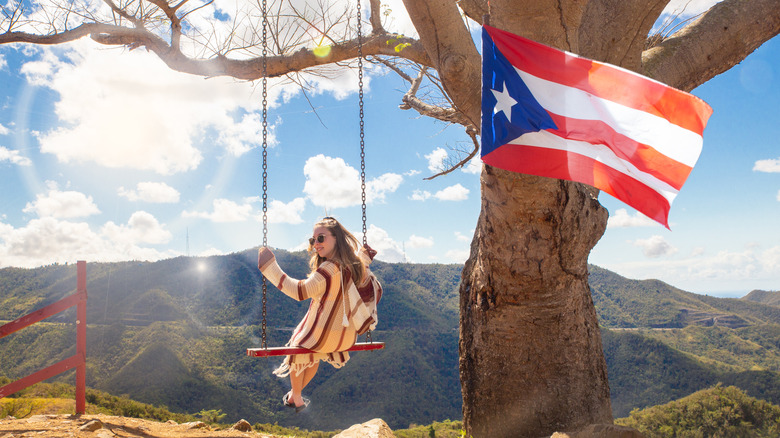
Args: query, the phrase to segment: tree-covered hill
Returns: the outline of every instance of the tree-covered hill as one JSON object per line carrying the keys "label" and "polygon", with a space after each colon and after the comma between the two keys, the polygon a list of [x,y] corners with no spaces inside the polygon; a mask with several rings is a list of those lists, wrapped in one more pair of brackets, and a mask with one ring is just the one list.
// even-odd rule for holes
{"label": "tree-covered hill", "polygon": [[[372,339],[387,342],[385,350],[353,354],[349,365],[338,371],[325,364],[306,392],[316,402],[305,416],[295,416],[279,403],[290,382],[271,375],[281,358],[253,358],[246,356],[246,347],[260,347],[261,277],[256,267],[256,250],[205,258],[178,258],[151,263],[88,263],[88,386],[188,413],[217,408],[228,414],[227,421],[245,418],[251,422],[274,423],[324,430],[339,429],[380,416],[394,427],[462,416],[457,362],[457,290],[461,267],[454,265],[371,264],[385,290],[379,306],[380,324]],[[74,354],[75,316],[73,309],[0,340],[0,373],[13,378],[23,376]],[[60,265],[33,269],[0,269],[0,320],[11,320],[75,292],[75,266]],[[267,300],[268,346],[283,346],[308,305],[293,301],[269,284]],[[275,251],[281,265],[292,277],[304,278],[308,272],[306,254]]]}
{"label": "tree-covered hill", "polygon": [[734,386],[725,387],[718,385],[714,387],[700,391],[683,398],[666,404],[632,412],[629,418],[621,419],[617,423],[635,428],[649,438],[746,437],[767,438],[780,436],[780,406],[751,397]]}
{"label": "tree-covered hill", "polygon": [[625,278],[605,269],[590,265],[589,283],[601,326],[611,328],[681,328],[689,325],[720,326],[735,328],[764,323],[780,324],[780,308],[742,299],[720,298],[687,292],[674,287],[658,280],[633,280]]}
{"label": "tree-covered hill", "polygon": [[[247,358],[246,348],[260,346],[261,288],[255,250],[205,258],[178,258],[156,262],[88,263],[88,386],[188,414],[217,408],[228,414],[225,422],[244,418],[253,423],[268,423],[331,431],[380,416],[395,429],[462,417],[458,360],[458,293],[461,265],[373,263],[372,268],[382,283],[385,291],[380,307],[380,324],[373,337],[386,343],[384,351],[354,353],[349,364],[339,371],[325,364],[306,392],[314,400],[308,414],[296,416],[280,405],[289,383],[270,374],[280,358]],[[625,416],[633,409],[665,403],[721,382],[739,387],[749,395],[780,404],[780,308],[745,299],[724,299],[688,293],[656,280],[631,280],[591,265],[591,289],[601,325],[615,417]],[[0,340],[0,375],[17,378],[75,354],[74,310]],[[75,292],[75,266],[54,265],[34,269],[0,268],[0,320],[11,320]],[[269,346],[283,346],[307,305],[290,300],[269,284],[267,301]],[[281,266],[293,277],[302,278],[309,272],[305,252],[275,251]],[[72,374],[57,379],[72,383]]]}
{"label": "tree-covered hill", "polygon": [[753,290],[741,299],[745,300],[752,301],[773,306],[780,306],[780,292],[776,291]]}

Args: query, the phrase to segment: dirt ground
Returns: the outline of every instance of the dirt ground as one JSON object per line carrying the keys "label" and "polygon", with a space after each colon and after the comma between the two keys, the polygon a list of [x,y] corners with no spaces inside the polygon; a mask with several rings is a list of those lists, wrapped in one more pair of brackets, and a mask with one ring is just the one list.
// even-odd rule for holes
{"label": "dirt ground", "polygon": [[28,418],[20,419],[9,417],[0,420],[0,438],[108,438],[121,437],[166,438],[215,438],[219,437],[236,438],[277,438],[276,436],[263,434],[251,431],[245,432],[236,429],[212,430],[202,423],[190,423],[178,424],[171,422],[166,423],[140,419],[96,414],[86,414],[84,415],[36,415]]}

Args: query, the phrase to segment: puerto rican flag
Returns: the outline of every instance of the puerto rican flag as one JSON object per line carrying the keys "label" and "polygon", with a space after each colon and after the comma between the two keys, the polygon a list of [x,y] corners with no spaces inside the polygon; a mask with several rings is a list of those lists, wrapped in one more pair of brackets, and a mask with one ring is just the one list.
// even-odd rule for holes
{"label": "puerto rican flag", "polygon": [[482,159],[486,164],[511,171],[584,183],[606,192],[668,228],[668,216],[671,205],[701,153],[703,131],[712,109],[699,98],[628,70],[577,56],[489,26],[483,26]]}

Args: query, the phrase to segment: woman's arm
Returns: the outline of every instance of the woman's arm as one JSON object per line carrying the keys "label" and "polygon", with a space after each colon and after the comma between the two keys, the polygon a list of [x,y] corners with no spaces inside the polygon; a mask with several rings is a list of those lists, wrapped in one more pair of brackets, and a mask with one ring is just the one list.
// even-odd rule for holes
{"label": "woman's arm", "polygon": [[295,279],[287,276],[278,264],[272,251],[266,247],[260,247],[258,254],[258,267],[262,273],[269,281],[286,295],[298,301],[301,301],[319,296],[326,292],[327,282],[323,274],[329,272],[328,269],[335,270],[335,265],[327,262],[322,264],[320,268],[306,279],[302,280]]}

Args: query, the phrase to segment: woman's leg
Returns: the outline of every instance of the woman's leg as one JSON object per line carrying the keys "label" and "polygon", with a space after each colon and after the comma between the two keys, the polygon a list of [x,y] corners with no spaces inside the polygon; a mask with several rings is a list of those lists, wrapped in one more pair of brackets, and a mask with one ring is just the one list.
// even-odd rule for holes
{"label": "woman's leg", "polygon": [[302,396],[302,390],[312,379],[318,370],[319,362],[317,362],[311,367],[304,369],[301,373],[297,374],[294,371],[290,373],[290,377],[292,392],[290,400],[297,406],[300,406],[304,404]]}
{"label": "woman's leg", "polygon": [[303,374],[304,379],[303,377],[302,389],[306,387],[316,374],[318,370],[319,364],[319,360],[313,367],[309,368],[306,369]]}

